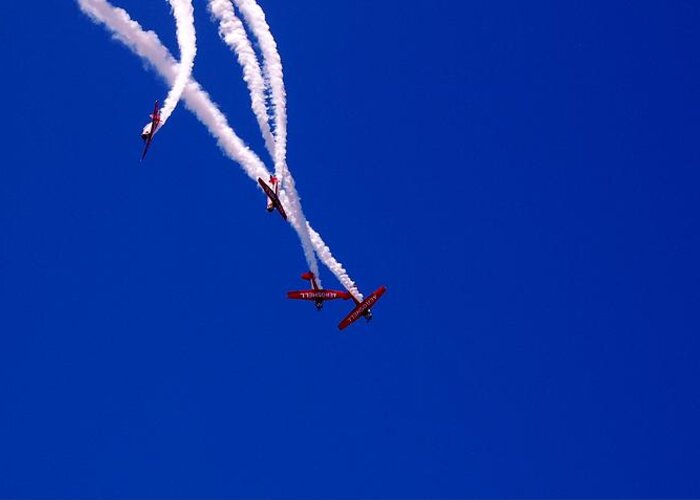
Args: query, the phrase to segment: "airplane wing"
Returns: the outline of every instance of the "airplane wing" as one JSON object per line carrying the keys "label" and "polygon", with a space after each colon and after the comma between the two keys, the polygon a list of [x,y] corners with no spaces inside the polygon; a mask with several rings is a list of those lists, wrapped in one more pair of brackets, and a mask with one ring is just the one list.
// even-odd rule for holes
{"label": "airplane wing", "polygon": [[154,122],[154,127],[158,126],[160,122],[160,115],[159,102],[157,99],[154,104],[153,119],[155,123]]}
{"label": "airplane wing", "polygon": [[286,212],[279,201],[279,199],[277,199],[277,202],[276,207],[278,210],[280,214],[285,221],[288,219]]}
{"label": "airplane wing", "polygon": [[347,300],[352,296],[347,292],[340,291],[336,290],[316,289],[314,290],[303,290],[287,292],[287,297],[291,299],[307,300],[311,300],[315,301],[320,300],[324,301],[327,300],[343,299]]}
{"label": "airplane wing", "polygon": [[141,160],[142,161],[143,161],[147,153],[149,148],[152,141],[153,136],[152,134],[146,139],[144,148],[142,153]]}
{"label": "airplane wing", "polygon": [[356,306],[338,325],[338,329],[342,330],[349,326],[356,321],[362,316],[362,312],[359,310],[361,306]]}
{"label": "airplane wing", "polygon": [[258,178],[258,182],[266,194],[272,201],[273,204],[277,209],[282,217],[286,221],[287,219],[287,215],[277,195],[272,188],[265,183],[261,178]]}
{"label": "airplane wing", "polygon": [[386,286],[382,286],[367,297],[361,302],[358,303],[358,301],[353,295],[352,297],[357,305],[338,325],[338,329],[342,330],[356,321],[362,316],[377,302],[386,291]]}

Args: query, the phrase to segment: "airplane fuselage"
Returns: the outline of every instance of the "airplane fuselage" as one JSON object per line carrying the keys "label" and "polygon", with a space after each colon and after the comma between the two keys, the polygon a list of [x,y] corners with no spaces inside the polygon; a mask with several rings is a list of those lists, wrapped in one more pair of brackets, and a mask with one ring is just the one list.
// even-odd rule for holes
{"label": "airplane fuselage", "polygon": [[273,175],[270,179],[272,186],[267,185],[261,178],[258,178],[258,182],[267,196],[266,210],[271,213],[276,208],[284,220],[287,220],[287,215],[278,197],[279,189],[279,184],[277,180]]}
{"label": "airplane fuselage", "polygon": [[152,122],[148,122],[144,127],[141,134],[141,138],[145,141],[151,136]]}
{"label": "airplane fuselage", "polygon": [[154,134],[156,133],[160,124],[160,113],[159,108],[158,101],[155,101],[154,108],[152,114],[150,115],[151,121],[144,126],[141,133],[141,137],[144,142],[144,148],[141,157],[142,162],[147,153],[153,139]]}

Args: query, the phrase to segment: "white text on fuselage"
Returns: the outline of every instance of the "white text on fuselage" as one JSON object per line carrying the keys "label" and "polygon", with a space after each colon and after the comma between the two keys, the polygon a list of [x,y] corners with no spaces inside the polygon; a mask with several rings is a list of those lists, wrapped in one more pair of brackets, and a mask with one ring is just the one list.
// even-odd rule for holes
{"label": "white text on fuselage", "polygon": [[360,315],[364,314],[366,310],[370,308],[378,299],[377,295],[372,295],[351,314],[348,319],[351,321],[355,321]]}
{"label": "white text on fuselage", "polygon": [[331,291],[315,291],[311,292],[301,292],[300,297],[304,299],[331,299],[338,298],[337,292]]}

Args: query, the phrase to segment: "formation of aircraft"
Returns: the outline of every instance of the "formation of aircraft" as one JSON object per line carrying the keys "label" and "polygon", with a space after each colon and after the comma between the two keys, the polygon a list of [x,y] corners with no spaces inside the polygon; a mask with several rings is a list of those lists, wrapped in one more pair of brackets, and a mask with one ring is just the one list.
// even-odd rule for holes
{"label": "formation of aircraft", "polygon": [[310,281],[312,289],[308,290],[291,291],[286,294],[288,298],[293,299],[314,301],[318,311],[322,309],[324,301],[330,300],[341,299],[347,300],[352,299],[356,306],[353,309],[337,326],[341,331],[363,316],[369,322],[373,316],[371,308],[382,296],[386,291],[386,287],[382,286],[361,301],[348,291],[330,290],[320,288],[317,283],[315,275],[311,272],[307,272],[301,275],[302,279]]}
{"label": "formation of aircraft", "polygon": [[[369,321],[373,317],[371,308],[382,296],[386,291],[386,287],[382,286],[361,301],[348,291],[323,289],[318,286],[314,272],[302,273],[301,278],[310,282],[312,288],[307,290],[288,291],[287,297],[292,299],[313,301],[319,312],[323,307],[325,301],[340,299],[347,300],[352,299],[355,304],[355,308],[337,325],[341,331],[362,317]],[[276,209],[286,222],[287,216],[279,197],[279,180],[272,174],[269,180],[269,186],[262,178],[258,178],[258,182],[267,196],[267,211],[271,212]],[[151,121],[144,126],[141,136],[144,142],[144,147],[141,160],[144,159],[152,143],[155,134],[160,124],[160,112],[159,103],[156,99],[152,114],[150,115]]]}
{"label": "formation of aircraft", "polygon": [[267,206],[266,208],[268,212],[272,212],[273,210],[277,209],[280,214],[285,221],[287,220],[287,215],[279,198],[279,180],[273,175],[271,175],[269,181],[271,186],[266,183],[260,178],[258,178],[258,182],[266,194],[267,196]]}
{"label": "formation of aircraft", "polygon": [[156,99],[154,106],[152,114],[150,115],[151,121],[144,126],[141,136],[144,142],[144,147],[141,159],[143,161],[153,140],[154,135],[160,123],[160,114],[159,103]]}

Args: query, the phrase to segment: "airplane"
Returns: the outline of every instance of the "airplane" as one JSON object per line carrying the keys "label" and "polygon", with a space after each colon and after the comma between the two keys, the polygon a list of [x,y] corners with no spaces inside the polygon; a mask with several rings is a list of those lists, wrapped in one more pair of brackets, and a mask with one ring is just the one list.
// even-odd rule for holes
{"label": "airplane", "polygon": [[341,298],[346,300],[352,298],[352,295],[346,291],[329,290],[319,288],[314,273],[310,272],[307,272],[301,275],[302,279],[310,281],[312,288],[311,290],[291,291],[287,293],[287,297],[291,299],[309,300],[313,300],[318,311],[320,311],[324,305],[324,301],[337,299]]}
{"label": "airplane", "polygon": [[271,187],[260,178],[258,178],[258,182],[267,195],[267,211],[272,212],[276,208],[284,220],[287,221],[287,215],[282,205],[278,195],[279,191],[279,180],[272,174],[270,178]]}
{"label": "airplane", "polygon": [[351,297],[357,306],[339,323],[338,328],[342,330],[353,323],[361,317],[359,316],[364,316],[368,322],[371,320],[373,316],[370,307],[373,306],[386,291],[386,286],[381,286],[361,302],[353,295],[351,293]]}
{"label": "airplane", "polygon": [[142,162],[146,155],[153,140],[153,137],[160,123],[160,114],[159,103],[157,99],[154,105],[154,109],[152,114],[150,115],[151,121],[144,126],[141,136],[145,144],[143,152],[141,158]]}

